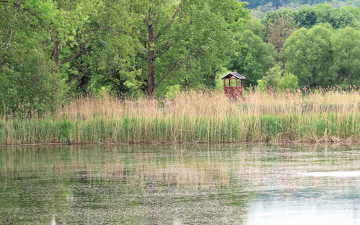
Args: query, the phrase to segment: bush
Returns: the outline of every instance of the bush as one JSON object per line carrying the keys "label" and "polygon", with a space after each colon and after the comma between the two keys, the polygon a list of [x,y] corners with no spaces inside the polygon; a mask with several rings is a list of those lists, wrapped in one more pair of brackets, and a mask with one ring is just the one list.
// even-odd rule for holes
{"label": "bush", "polygon": [[276,89],[280,91],[283,91],[288,90],[292,91],[298,88],[298,78],[294,74],[288,73],[286,73],[282,76],[277,78],[276,83]]}
{"label": "bush", "polygon": [[51,61],[44,55],[36,50],[32,50],[23,54],[16,59],[1,68],[0,69],[0,114],[9,114],[26,117],[27,116],[43,114],[47,112],[55,110],[62,101],[65,88],[65,86],[60,77],[55,71]]}
{"label": "bush", "polygon": [[266,76],[262,79],[257,81],[258,84],[257,89],[259,91],[264,91],[271,88],[275,89],[277,91],[284,91],[288,90],[289,91],[294,91],[297,87],[298,89],[298,80],[297,76],[287,72],[284,73],[279,65],[276,65],[268,71]]}
{"label": "bush", "polygon": [[173,86],[169,86],[166,88],[166,92],[165,97],[170,99],[174,99],[175,98],[177,94],[179,94],[181,90],[181,85],[171,85]]}

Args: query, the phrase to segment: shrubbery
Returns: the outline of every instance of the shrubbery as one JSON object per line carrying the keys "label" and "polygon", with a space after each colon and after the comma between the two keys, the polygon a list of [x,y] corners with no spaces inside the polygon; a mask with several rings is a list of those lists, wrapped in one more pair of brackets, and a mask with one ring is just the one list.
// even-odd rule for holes
{"label": "shrubbery", "polygon": [[53,69],[52,63],[41,54],[34,50],[23,55],[12,63],[2,67],[0,70],[0,112],[3,114],[9,114],[23,117],[37,115],[54,110],[63,102],[65,87],[59,75]]}
{"label": "shrubbery", "polygon": [[298,79],[295,75],[288,72],[284,72],[282,71],[280,66],[276,64],[276,66],[272,68],[268,71],[267,75],[262,78],[264,79],[258,80],[258,85],[257,90],[262,91],[264,91],[268,89],[272,89],[276,91],[293,91],[298,88]]}

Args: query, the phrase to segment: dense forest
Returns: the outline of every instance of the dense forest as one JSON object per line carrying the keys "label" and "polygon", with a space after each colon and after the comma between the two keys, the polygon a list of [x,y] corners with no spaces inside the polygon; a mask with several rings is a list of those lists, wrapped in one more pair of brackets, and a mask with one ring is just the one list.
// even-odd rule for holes
{"label": "dense forest", "polygon": [[[286,7],[268,10],[261,18],[254,16],[255,9],[249,8],[267,4],[260,1],[245,3],[234,0],[38,0],[0,0],[0,112],[5,113],[14,113],[45,112],[53,110],[66,99],[79,96],[111,94],[119,97],[162,96],[169,97],[180,91],[214,89],[221,86],[220,78],[226,71],[233,70],[248,76],[247,86],[257,86],[258,90],[270,88],[278,90],[340,86],[345,87],[359,85],[360,78],[360,9],[354,6],[335,7],[330,4],[323,4],[299,7]],[[271,3],[277,8],[285,3]],[[307,3],[299,0],[298,4]]]}

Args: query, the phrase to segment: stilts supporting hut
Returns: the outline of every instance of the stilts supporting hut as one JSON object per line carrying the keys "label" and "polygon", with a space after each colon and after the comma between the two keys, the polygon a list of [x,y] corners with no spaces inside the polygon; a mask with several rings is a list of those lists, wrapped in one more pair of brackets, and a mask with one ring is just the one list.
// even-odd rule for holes
{"label": "stilts supporting hut", "polygon": [[224,83],[224,92],[226,96],[232,99],[236,99],[240,97],[242,98],[243,97],[244,81],[245,79],[246,81],[246,77],[236,72],[231,72],[222,78]]}

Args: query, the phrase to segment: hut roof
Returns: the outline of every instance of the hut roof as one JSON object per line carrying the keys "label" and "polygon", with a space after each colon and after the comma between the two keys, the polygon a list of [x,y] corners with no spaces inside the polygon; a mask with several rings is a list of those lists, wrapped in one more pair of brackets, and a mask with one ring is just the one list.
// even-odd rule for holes
{"label": "hut roof", "polygon": [[234,72],[230,72],[230,73],[223,77],[222,79],[225,79],[233,77],[240,80],[245,80],[246,78],[245,76],[238,74],[240,73]]}

